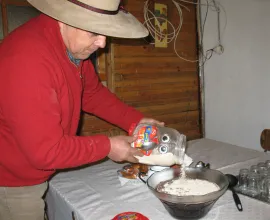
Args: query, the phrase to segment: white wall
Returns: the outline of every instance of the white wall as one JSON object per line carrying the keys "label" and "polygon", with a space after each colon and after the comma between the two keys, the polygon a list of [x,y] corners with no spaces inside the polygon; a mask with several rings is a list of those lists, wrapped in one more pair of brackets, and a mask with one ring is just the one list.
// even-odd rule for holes
{"label": "white wall", "polygon": [[[265,128],[270,128],[270,0],[219,0],[226,10],[227,16],[227,25],[222,39],[222,43],[225,49],[223,55],[214,55],[205,65],[205,127],[206,137],[217,140],[249,148],[261,150],[260,143],[260,133]],[[212,11],[210,11],[206,24],[204,36],[204,49],[208,49],[214,47],[217,42],[217,15]],[[225,21],[224,16],[224,12],[221,15],[222,28]],[[202,6],[202,14],[207,9]]]}

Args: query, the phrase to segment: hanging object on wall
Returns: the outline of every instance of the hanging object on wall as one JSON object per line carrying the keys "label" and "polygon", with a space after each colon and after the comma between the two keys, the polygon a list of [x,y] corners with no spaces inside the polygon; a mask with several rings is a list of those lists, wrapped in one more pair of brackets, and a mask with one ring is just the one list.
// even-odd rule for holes
{"label": "hanging object on wall", "polygon": [[155,3],[154,8],[154,13],[156,18],[155,21],[155,30],[156,28],[155,35],[155,47],[166,48],[167,48],[167,34],[168,30],[167,19],[167,5],[158,3]]}
{"label": "hanging object on wall", "polygon": [[262,148],[266,151],[270,151],[270,129],[264,129],[261,134],[260,139],[260,143]]}

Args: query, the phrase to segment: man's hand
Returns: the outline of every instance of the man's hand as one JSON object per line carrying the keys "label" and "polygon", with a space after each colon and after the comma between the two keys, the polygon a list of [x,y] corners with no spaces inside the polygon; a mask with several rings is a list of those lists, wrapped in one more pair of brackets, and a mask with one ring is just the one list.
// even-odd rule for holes
{"label": "man's hand", "polygon": [[143,156],[143,154],[137,149],[131,147],[131,143],[136,140],[135,139],[135,138],[131,136],[116,136],[108,138],[110,139],[111,149],[108,155],[109,158],[114,161],[119,162],[124,161],[128,161],[133,163],[137,163],[139,161],[133,156]]}
{"label": "man's hand", "polygon": [[153,125],[165,126],[163,125],[166,123],[162,122],[161,122],[157,120],[150,118],[144,118],[140,120],[139,123],[140,124],[141,123],[145,123]]}

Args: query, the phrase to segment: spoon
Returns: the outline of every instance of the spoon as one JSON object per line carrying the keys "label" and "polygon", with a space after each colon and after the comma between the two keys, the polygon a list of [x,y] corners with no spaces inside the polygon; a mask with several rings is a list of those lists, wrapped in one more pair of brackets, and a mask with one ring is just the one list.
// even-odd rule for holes
{"label": "spoon", "polygon": [[235,204],[236,204],[237,208],[239,211],[243,211],[243,208],[239,197],[236,193],[234,189],[234,188],[237,184],[238,183],[238,179],[233,175],[229,174],[225,174],[229,182],[229,188],[232,192]]}
{"label": "spoon", "polygon": [[151,150],[152,150],[157,147],[158,144],[154,142],[144,142],[141,147],[142,149],[146,151]]}

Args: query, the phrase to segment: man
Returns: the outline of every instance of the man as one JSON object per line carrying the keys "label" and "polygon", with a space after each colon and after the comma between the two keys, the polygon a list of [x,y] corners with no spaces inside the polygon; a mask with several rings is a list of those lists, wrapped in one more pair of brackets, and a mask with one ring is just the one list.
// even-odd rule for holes
{"label": "man", "polygon": [[56,170],[75,167],[97,161],[107,156],[114,161],[125,161],[136,162],[134,155],[141,155],[136,150],[130,147],[133,137],[123,136],[108,137],[103,135],[84,137],[75,136],[80,116],[81,109],[104,119],[128,131],[131,124],[145,122],[163,124],[153,119],[144,118],[141,113],[121,102],[100,83],[92,65],[87,58],[99,48],[105,47],[106,36],[130,38],[138,38],[148,36],[148,31],[133,16],[119,7],[119,0],[28,0],[32,5],[44,13],[28,22],[11,33],[3,42],[0,47],[0,153],[0,220],[12,219],[17,220],[41,220],[44,216],[44,204],[42,197],[47,188],[47,180]]}

